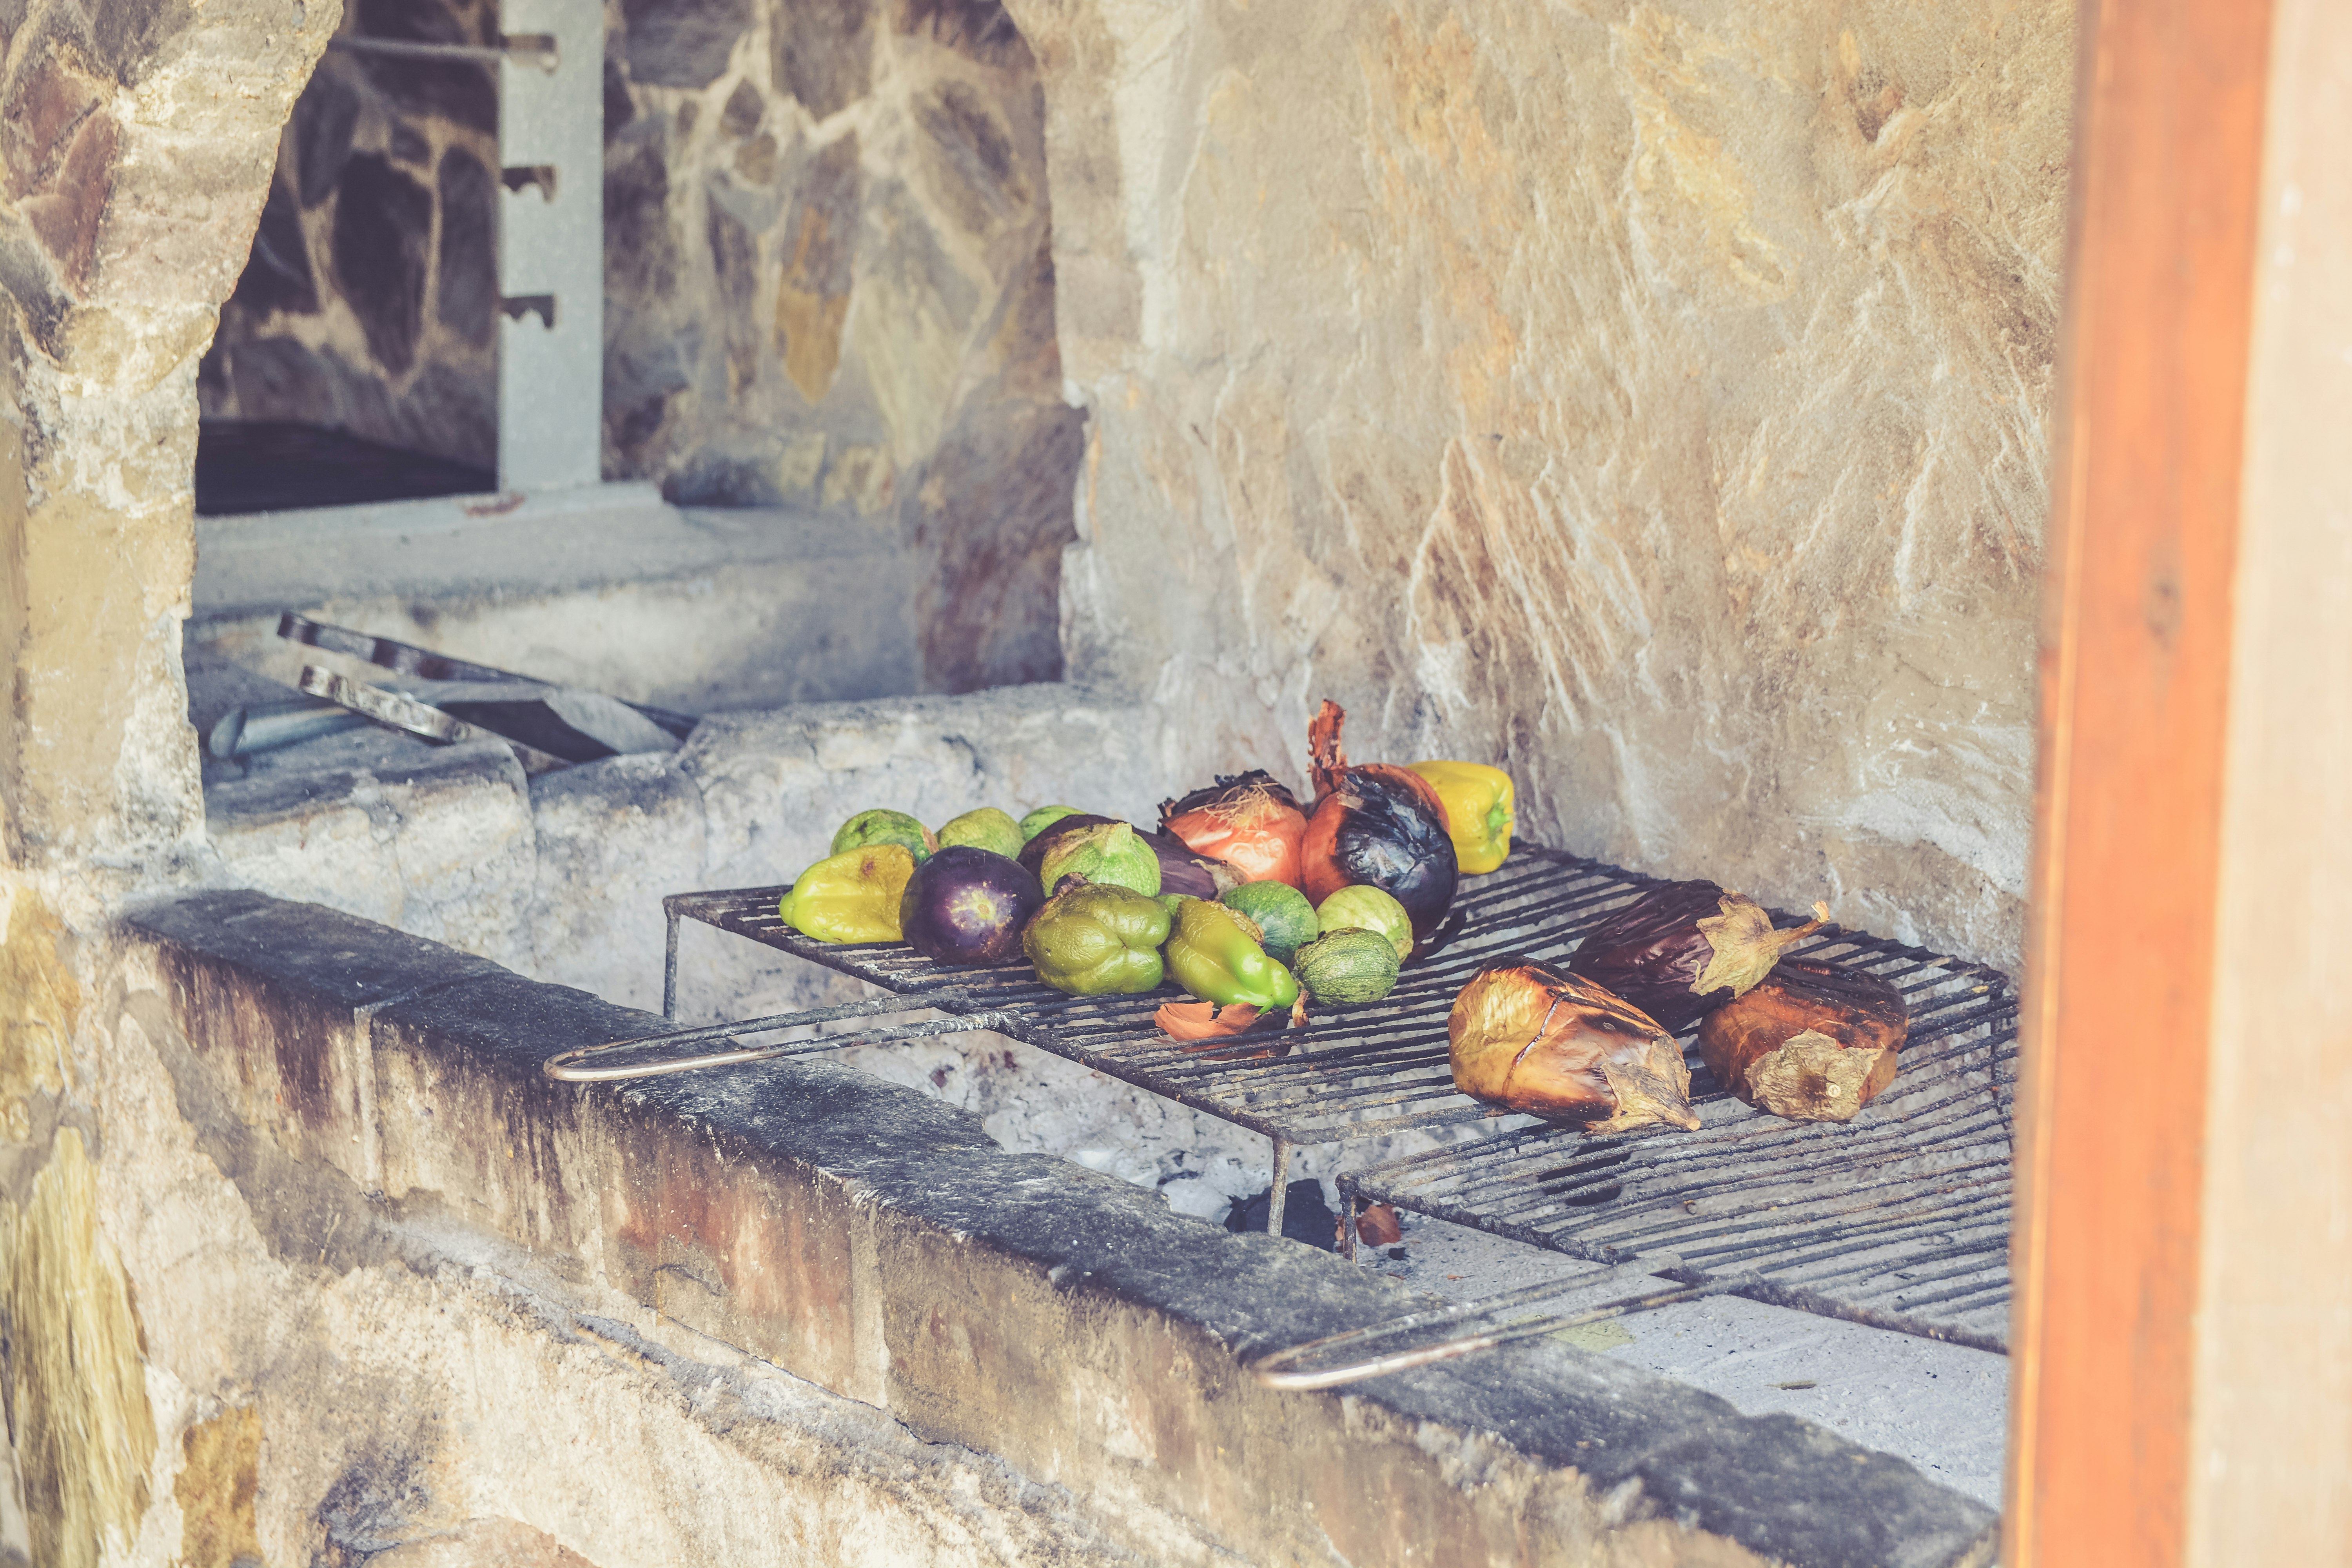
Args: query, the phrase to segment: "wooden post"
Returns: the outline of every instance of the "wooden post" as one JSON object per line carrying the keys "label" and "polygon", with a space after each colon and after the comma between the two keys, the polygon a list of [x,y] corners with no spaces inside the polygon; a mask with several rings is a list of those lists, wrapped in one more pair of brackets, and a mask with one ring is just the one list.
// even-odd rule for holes
{"label": "wooden post", "polygon": [[2352,1032],[2342,968],[2352,917],[2335,912],[2352,884],[2352,26],[2339,0],[2096,0],[2084,8],[2063,395],[2042,652],[2042,754],[2021,1104],[2011,1439],[2004,1563],[2010,1566],[2344,1562],[2352,1516]]}

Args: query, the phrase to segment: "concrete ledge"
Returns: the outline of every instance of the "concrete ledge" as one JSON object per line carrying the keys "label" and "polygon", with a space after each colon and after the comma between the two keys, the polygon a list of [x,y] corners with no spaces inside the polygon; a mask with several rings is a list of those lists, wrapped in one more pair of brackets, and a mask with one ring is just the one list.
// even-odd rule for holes
{"label": "concrete ledge", "polygon": [[278,614],[289,608],[485,664],[695,712],[911,692],[919,684],[914,619],[918,572],[894,526],[776,508],[678,510],[646,484],[613,484],[520,498],[459,497],[199,520],[190,643],[289,685],[316,651],[277,641]]}
{"label": "concrete ledge", "polygon": [[286,1159],[342,1173],[381,1222],[435,1213],[523,1248],[554,1278],[615,1289],[677,1323],[893,1416],[920,1436],[996,1455],[1021,1475],[1083,1500],[1108,1537],[1146,1560],[1329,1563],[1789,1563],[1925,1567],[1989,1562],[1993,1515],[1911,1469],[1790,1417],[1743,1418],[1722,1401],[1606,1360],[1541,1343],[1328,1395],[1276,1395],[1240,1374],[1239,1356],[1391,1314],[1413,1299],[1327,1256],[1260,1236],[1237,1236],[1168,1212],[1151,1194],[1062,1161],[1003,1152],[966,1113],[836,1066],[783,1064],[604,1093],[547,1083],[538,1067],[554,1050],[657,1029],[660,1021],[329,910],[235,892],[191,897],[131,919],[192,1056],[242,1123]]}

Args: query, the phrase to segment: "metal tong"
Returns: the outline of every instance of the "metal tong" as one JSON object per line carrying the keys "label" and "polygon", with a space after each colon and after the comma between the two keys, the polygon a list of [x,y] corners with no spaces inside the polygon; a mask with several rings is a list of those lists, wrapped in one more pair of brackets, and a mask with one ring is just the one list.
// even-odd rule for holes
{"label": "metal tong", "polygon": [[345,726],[336,709],[442,743],[488,736],[512,745],[527,772],[537,773],[620,754],[675,750],[694,729],[695,716],[551,684],[399,642],[319,622],[289,611],[281,616],[278,635],[291,641],[353,657],[408,678],[409,690],[389,690],[352,681],[320,666],[305,666],[299,689],[327,704],[236,710],[215,728],[214,754],[227,756],[289,743]]}
{"label": "metal tong", "polygon": [[659,1049],[873,1016],[932,1009],[933,1004],[919,996],[881,997],[826,1007],[696,1026],[571,1050],[547,1058],[541,1068],[548,1079],[570,1082],[611,1082],[671,1075],[709,1068],[828,1053],[857,1046],[1003,1028],[1013,1021],[1002,1012],[982,1012],[760,1047],[739,1047],[685,1057],[668,1057],[615,1066],[586,1066],[590,1060],[623,1052]]}
{"label": "metal tong", "polygon": [[[1406,1314],[1382,1322],[1317,1339],[1254,1358],[1244,1365],[1262,1384],[1288,1392],[1328,1389],[1455,1358],[1515,1342],[1707,1297],[1733,1293],[1757,1283],[1752,1276],[1731,1277],[1692,1285],[1654,1286],[1588,1308],[1529,1315],[1525,1310],[1548,1300],[1627,1279],[1664,1275],[1683,1267],[1679,1255],[1645,1254],[1601,1271],[1538,1282],[1479,1299]],[[1412,1338],[1434,1328],[1454,1327],[1492,1319],[1490,1325],[1431,1342],[1363,1354],[1363,1348]],[[1325,1359],[1340,1351],[1360,1353],[1331,1363]]]}

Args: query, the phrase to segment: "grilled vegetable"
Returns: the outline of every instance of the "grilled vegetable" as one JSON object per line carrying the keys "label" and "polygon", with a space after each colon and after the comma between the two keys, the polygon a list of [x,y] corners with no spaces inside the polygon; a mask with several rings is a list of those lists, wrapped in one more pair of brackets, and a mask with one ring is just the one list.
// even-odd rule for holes
{"label": "grilled vegetable", "polygon": [[1300,886],[1299,847],[1307,828],[1307,819],[1292,792],[1261,769],[1234,776],[1218,776],[1213,785],[1160,804],[1161,831],[1174,835],[1196,852],[1229,866],[1244,882],[1276,881]]}
{"label": "grilled vegetable", "polygon": [[1412,770],[1428,781],[1440,796],[1461,872],[1480,875],[1496,870],[1508,855],[1515,821],[1515,784],[1502,769],[1478,763],[1447,761],[1426,761],[1412,764]]}
{"label": "grilled vegetable", "polygon": [[1907,1037],[1908,1010],[1899,992],[1884,979],[1818,959],[1790,958],[1743,995],[1706,1015],[1697,1037],[1704,1060],[1724,1088],[1748,1104],[1790,1119],[1846,1121],[1895,1079],[1898,1049]]}
{"label": "grilled vegetable", "polygon": [[1288,965],[1298,949],[1319,934],[1320,928],[1315,910],[1297,889],[1279,881],[1256,881],[1225,890],[1219,900],[1241,912],[1260,926],[1262,945],[1269,955]]}
{"label": "grilled vegetable", "polygon": [[1046,887],[1057,889],[1065,877],[1076,875],[1094,883],[1108,883],[1129,888],[1147,896],[1157,896],[1160,891],[1161,869],[1156,851],[1127,823],[1115,822],[1059,836],[1043,858],[1041,880]]}
{"label": "grilled vegetable", "polygon": [[1303,889],[1318,905],[1341,888],[1353,885],[1373,886],[1391,894],[1407,910],[1416,939],[1426,939],[1450,908],[1458,881],[1458,863],[1443,804],[1432,784],[1409,769],[1381,764],[1349,766],[1339,742],[1344,711],[1327,699],[1309,732],[1318,798],[1301,848]]}
{"label": "grilled vegetable", "polygon": [[831,843],[834,855],[877,843],[896,843],[907,847],[919,864],[940,847],[940,840],[916,818],[906,813],[884,808],[864,810],[850,818],[837,830]]}
{"label": "grilled vegetable", "polygon": [[1380,932],[1351,927],[1325,934],[1298,950],[1293,966],[1297,979],[1317,1004],[1333,1006],[1357,1005],[1381,1001],[1394,988],[1398,976],[1398,955],[1392,942]]}
{"label": "grilled vegetable", "polygon": [[1048,826],[1064,818],[1082,814],[1075,807],[1059,805],[1052,805],[1036,808],[1023,816],[1017,826],[1024,845]]}
{"label": "grilled vegetable", "polygon": [[[1087,828],[1116,824],[1119,819],[1088,814],[1079,813],[1052,821],[1042,827],[1027,839],[1018,858],[1021,863],[1043,879],[1045,858],[1063,837]],[[1052,884],[1046,883],[1047,890],[1052,891]]]}
{"label": "grilled vegetable", "polygon": [[1618,1132],[1658,1121],[1691,1130],[1700,1125],[1688,1102],[1689,1075],[1675,1042],[1647,1015],[1588,979],[1528,960],[1506,958],[1481,970],[1458,995],[1448,1022],[1453,1081],[1463,1092],[1516,1111],[1586,1124],[1592,1132]]}
{"label": "grilled vegetable", "polygon": [[1412,953],[1413,933],[1408,913],[1394,897],[1370,885],[1343,888],[1321,902],[1316,912],[1319,931],[1327,932],[1353,928],[1377,931],[1389,939],[1395,947],[1400,964]]}
{"label": "grilled vegetable", "polygon": [[1105,884],[1081,884],[1051,899],[1026,927],[1022,944],[1043,983],[1073,995],[1146,993],[1161,984],[1165,967],[1158,947],[1169,938],[1170,914],[1159,900],[1129,889]]}
{"label": "grilled vegetable", "polygon": [[1179,905],[1173,929],[1164,949],[1170,975],[1195,998],[1223,1005],[1242,1003],[1265,1010],[1291,1007],[1299,995],[1297,983],[1288,970],[1266,954],[1260,943],[1261,929],[1244,916],[1223,904],[1190,898]]}
{"label": "grilled vegetable", "polygon": [[1218,898],[1224,889],[1239,885],[1240,879],[1222,865],[1201,857],[1177,837],[1162,832],[1145,832],[1138,828],[1136,837],[1151,848],[1160,866],[1160,895],[1179,894],[1212,900]]}
{"label": "grilled vegetable", "polygon": [[831,943],[893,942],[903,940],[899,914],[903,892],[917,868],[912,854],[901,844],[877,844],[854,848],[821,860],[803,871],[779,903],[779,916],[788,924],[814,940]]}
{"label": "grilled vegetable", "polygon": [[925,957],[946,963],[989,965],[1011,960],[1020,952],[1023,929],[1045,901],[1036,879],[1012,858],[969,846],[949,846],[917,868],[905,885],[899,908],[899,922],[906,941]]}
{"label": "grilled vegetable", "polygon": [[1568,963],[1571,969],[1642,1009],[1670,1033],[1677,1033],[1711,1009],[1745,994],[1769,973],[1783,949],[1813,932],[1827,918],[1827,906],[1816,904],[1814,921],[1789,931],[1774,931],[1769,913],[1755,901],[1705,879],[1666,883],[1618,911],[1587,936]]}
{"label": "grilled vegetable", "polygon": [[1025,841],[1017,824],[1007,813],[993,807],[980,807],[951,819],[938,830],[937,838],[941,846],[967,845],[1011,858],[1018,858]]}

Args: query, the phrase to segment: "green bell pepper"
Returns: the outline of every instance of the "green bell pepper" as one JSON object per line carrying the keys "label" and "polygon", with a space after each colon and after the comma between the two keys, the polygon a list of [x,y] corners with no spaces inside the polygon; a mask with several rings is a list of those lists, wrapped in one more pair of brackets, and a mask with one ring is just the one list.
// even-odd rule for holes
{"label": "green bell pepper", "polygon": [[1266,954],[1260,943],[1261,929],[1242,913],[1220,903],[1188,898],[1179,905],[1174,931],[1166,946],[1168,970],[1190,994],[1220,1006],[1244,1003],[1265,1011],[1290,1008],[1299,996],[1298,984],[1288,969]]}
{"label": "green bell pepper", "polygon": [[1043,983],[1072,995],[1147,993],[1160,984],[1165,973],[1159,947],[1169,937],[1170,913],[1156,898],[1109,883],[1088,883],[1052,898],[1033,919],[1024,933],[1024,948]]}

